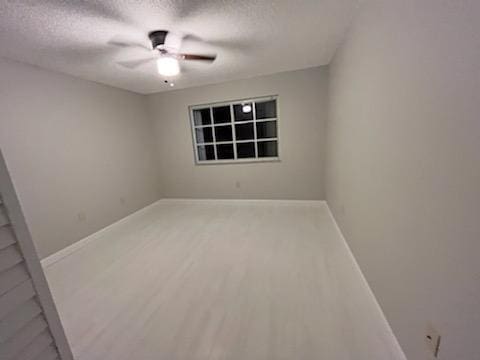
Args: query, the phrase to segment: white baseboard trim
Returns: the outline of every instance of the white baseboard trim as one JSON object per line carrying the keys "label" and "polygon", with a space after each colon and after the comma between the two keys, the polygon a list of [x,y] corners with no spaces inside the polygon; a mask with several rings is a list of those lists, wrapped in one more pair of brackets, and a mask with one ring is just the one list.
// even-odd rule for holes
{"label": "white baseboard trim", "polygon": [[395,347],[394,351],[398,354],[400,358],[407,360],[406,356],[397,339],[380,305],[360,267],[356,259],[337,222],[330,208],[329,204],[325,201],[328,211],[329,215],[331,218],[337,231],[339,234],[345,248],[357,272],[362,280],[364,287],[367,289],[369,297],[371,298],[372,303],[374,303],[385,327],[388,332],[389,337],[390,336]]}
{"label": "white baseboard trim", "polygon": [[121,223],[126,221],[131,218],[139,215],[147,211],[151,208],[159,204],[163,200],[157,200],[157,201],[140,209],[113,223],[86,237],[46,257],[41,260],[41,264],[44,269],[77,251],[96,239],[104,232],[113,227]]}
{"label": "white baseboard trim", "polygon": [[232,199],[224,198],[220,199],[206,198],[165,198],[160,200],[161,202],[166,203],[189,203],[193,204],[197,203],[212,204],[237,204],[241,203],[246,204],[264,204],[287,205],[314,205],[326,204],[326,200],[316,200],[276,199]]}
{"label": "white baseboard trim", "polygon": [[131,214],[80,240],[48,256],[41,260],[41,264],[43,268],[46,268],[84,247],[89,243],[98,238],[102,233],[115,226],[145,212],[149,209],[162,203],[168,204],[183,203],[197,204],[201,203],[220,204],[236,203],[289,205],[303,205],[316,206],[326,204],[326,200],[298,200],[264,199],[223,199],[179,198],[163,198]]}

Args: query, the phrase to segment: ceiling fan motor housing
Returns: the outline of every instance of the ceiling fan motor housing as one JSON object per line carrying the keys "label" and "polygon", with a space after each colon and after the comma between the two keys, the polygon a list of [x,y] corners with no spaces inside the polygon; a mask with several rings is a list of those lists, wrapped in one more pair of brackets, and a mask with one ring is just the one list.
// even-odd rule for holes
{"label": "ceiling fan motor housing", "polygon": [[153,49],[157,49],[162,48],[165,43],[166,37],[168,33],[168,31],[162,30],[156,30],[158,31],[153,31],[148,34],[150,41],[151,39]]}

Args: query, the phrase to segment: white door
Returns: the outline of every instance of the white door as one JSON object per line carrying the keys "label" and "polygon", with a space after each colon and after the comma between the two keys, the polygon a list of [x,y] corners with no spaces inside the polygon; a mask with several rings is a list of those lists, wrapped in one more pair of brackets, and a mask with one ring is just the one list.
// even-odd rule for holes
{"label": "white door", "polygon": [[52,360],[57,359],[74,360],[63,329],[26,223],[3,157],[0,150],[0,359],[5,360],[13,359],[18,360]]}

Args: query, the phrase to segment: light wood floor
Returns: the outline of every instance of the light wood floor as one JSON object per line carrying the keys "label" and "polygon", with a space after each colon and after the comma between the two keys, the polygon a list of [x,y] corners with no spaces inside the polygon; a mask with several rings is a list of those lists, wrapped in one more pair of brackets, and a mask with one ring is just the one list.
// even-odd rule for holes
{"label": "light wood floor", "polygon": [[377,360],[404,359],[333,223],[324,203],[199,201],[162,201],[93,236],[89,244],[45,269],[76,360],[121,360],[126,359],[151,360],[282,360],[320,359],[331,360]]}

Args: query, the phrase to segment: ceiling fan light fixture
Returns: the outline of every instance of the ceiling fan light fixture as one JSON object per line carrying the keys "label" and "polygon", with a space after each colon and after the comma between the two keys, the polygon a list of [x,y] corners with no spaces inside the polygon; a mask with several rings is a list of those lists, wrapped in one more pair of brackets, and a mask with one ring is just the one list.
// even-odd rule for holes
{"label": "ceiling fan light fixture", "polygon": [[174,76],[179,74],[180,70],[179,64],[178,60],[172,57],[168,56],[161,56],[156,61],[158,73],[163,76]]}

